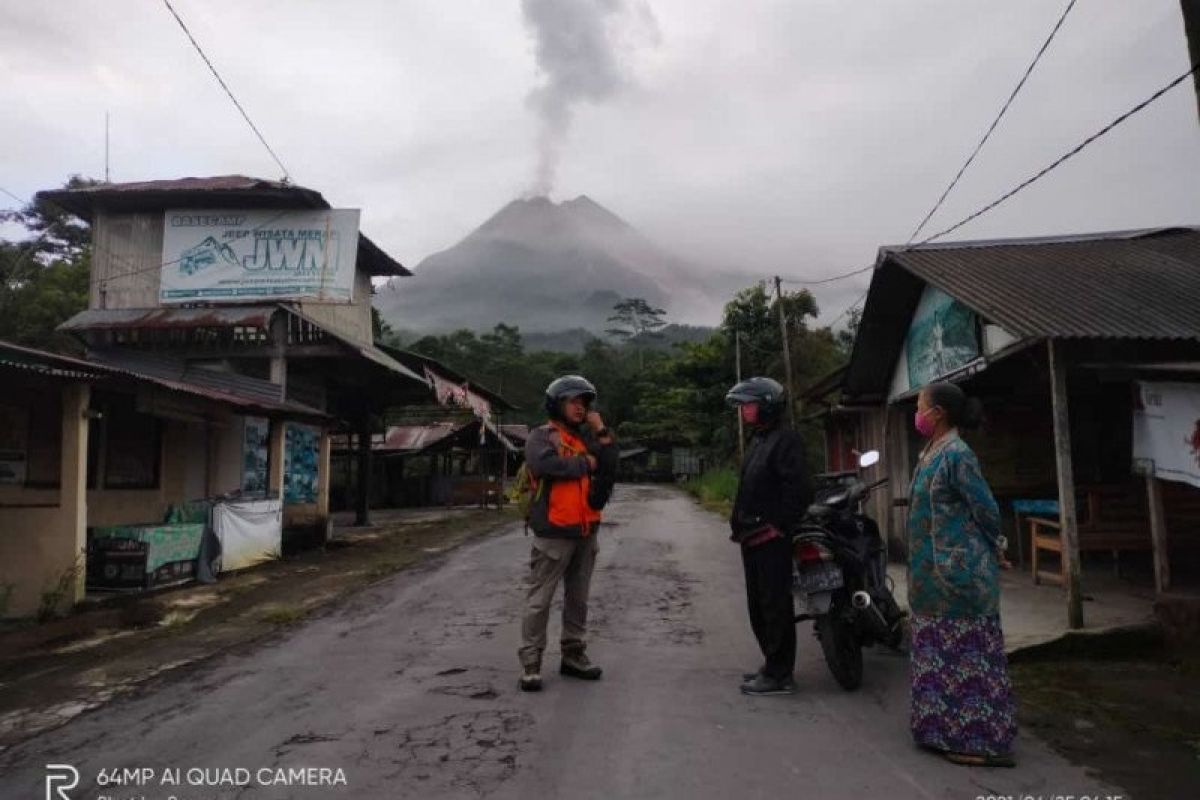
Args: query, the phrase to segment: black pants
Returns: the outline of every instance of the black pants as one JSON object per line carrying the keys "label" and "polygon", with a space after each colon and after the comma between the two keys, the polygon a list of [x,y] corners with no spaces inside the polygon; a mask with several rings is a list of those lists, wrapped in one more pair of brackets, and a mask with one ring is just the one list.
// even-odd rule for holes
{"label": "black pants", "polygon": [[750,624],[765,658],[764,675],[779,681],[793,675],[796,649],[796,637],[792,588],[792,550],[790,542],[786,537],[781,537],[751,548],[742,547]]}

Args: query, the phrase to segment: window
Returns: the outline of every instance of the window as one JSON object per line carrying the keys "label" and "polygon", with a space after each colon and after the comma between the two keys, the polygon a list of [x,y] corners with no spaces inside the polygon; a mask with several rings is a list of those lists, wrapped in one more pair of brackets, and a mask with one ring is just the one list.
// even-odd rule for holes
{"label": "window", "polygon": [[93,399],[92,408],[101,412],[101,418],[93,420],[89,431],[88,488],[123,489],[158,489],[161,464],[162,426],[160,419],[136,412],[133,396],[97,393]]}
{"label": "window", "polygon": [[0,484],[21,485],[32,488],[58,488],[60,481],[62,434],[62,415],[61,396],[57,387],[46,389],[17,389],[9,392],[0,408]]}
{"label": "window", "polygon": [[63,427],[61,393],[55,392],[37,396],[37,401],[29,409],[29,428],[26,485],[35,488],[58,488],[61,481],[61,468]]}

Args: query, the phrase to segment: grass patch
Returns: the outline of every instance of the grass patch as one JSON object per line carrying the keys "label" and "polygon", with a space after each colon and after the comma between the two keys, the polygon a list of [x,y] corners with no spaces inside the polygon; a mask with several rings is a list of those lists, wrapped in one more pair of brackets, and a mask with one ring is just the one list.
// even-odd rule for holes
{"label": "grass patch", "polygon": [[709,470],[700,476],[685,482],[682,486],[706,508],[726,516],[730,514],[736,494],[738,482],[738,474],[732,466],[725,466]]}
{"label": "grass patch", "polygon": [[299,606],[288,604],[276,604],[263,609],[259,616],[261,621],[280,626],[292,625],[302,620],[307,615],[307,611]]}

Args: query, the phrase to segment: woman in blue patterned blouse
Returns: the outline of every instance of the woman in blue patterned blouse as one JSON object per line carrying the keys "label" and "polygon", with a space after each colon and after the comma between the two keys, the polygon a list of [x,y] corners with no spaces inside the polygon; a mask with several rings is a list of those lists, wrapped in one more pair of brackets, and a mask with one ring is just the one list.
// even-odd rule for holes
{"label": "woman in blue patterned blouse", "polygon": [[917,464],[910,491],[908,530],[909,544],[909,598],[912,615],[911,679],[911,726],[915,741],[957,763],[982,766],[1013,766],[1012,746],[1016,733],[1015,713],[999,616],[999,573],[1006,544],[1000,532],[999,509],[972,450],[958,435],[958,429],[978,426],[982,415],[981,405],[953,384],[935,383],[921,391],[915,421],[916,429],[929,440]]}

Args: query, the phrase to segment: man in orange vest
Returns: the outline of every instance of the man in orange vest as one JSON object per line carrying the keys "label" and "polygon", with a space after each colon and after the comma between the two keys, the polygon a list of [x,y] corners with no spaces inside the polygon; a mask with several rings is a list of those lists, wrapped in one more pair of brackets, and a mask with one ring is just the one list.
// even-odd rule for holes
{"label": "man in orange vest", "polygon": [[619,457],[613,436],[598,413],[590,408],[597,397],[595,387],[582,376],[570,375],[554,380],[544,393],[549,422],[531,432],[525,447],[526,465],[536,485],[528,523],[535,534],[519,655],[523,670],[519,685],[524,692],[541,690],[541,662],[546,645],[550,606],[560,580],[564,586],[560,674],[586,680],[599,680],[603,671],[588,660],[585,637],[589,590],[597,551],[597,535],[602,509],[611,495]]}

